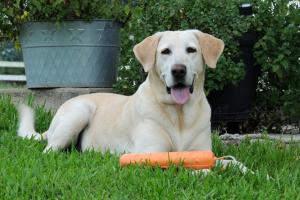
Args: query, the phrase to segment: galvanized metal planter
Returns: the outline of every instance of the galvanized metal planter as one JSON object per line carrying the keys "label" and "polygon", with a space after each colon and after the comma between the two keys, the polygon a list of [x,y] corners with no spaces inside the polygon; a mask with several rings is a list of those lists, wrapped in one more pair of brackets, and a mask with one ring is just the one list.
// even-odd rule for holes
{"label": "galvanized metal planter", "polygon": [[117,73],[117,65],[119,57],[119,34],[120,24],[110,20],[95,20],[90,22],[82,21],[66,21],[58,23],[52,22],[29,22],[22,25],[20,37],[22,48],[28,88],[42,88],[65,87],[112,87],[112,84],[115,82]]}

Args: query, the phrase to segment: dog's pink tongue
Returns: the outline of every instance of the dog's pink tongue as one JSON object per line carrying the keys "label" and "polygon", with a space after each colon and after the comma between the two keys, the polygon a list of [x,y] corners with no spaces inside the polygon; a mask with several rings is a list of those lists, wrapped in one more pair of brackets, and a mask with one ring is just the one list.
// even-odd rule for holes
{"label": "dog's pink tongue", "polygon": [[173,99],[176,103],[181,105],[186,103],[189,100],[190,96],[189,88],[187,87],[183,87],[185,88],[171,88],[171,95]]}

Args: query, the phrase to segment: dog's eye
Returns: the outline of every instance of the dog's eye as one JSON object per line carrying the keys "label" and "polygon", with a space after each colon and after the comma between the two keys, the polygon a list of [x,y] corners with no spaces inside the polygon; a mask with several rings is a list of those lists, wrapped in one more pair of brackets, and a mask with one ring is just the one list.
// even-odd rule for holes
{"label": "dog's eye", "polygon": [[192,47],[188,47],[186,50],[187,53],[195,53],[197,50],[196,49]]}
{"label": "dog's eye", "polygon": [[163,54],[167,55],[171,54],[171,50],[168,48],[167,48],[163,50],[162,49],[161,54]]}

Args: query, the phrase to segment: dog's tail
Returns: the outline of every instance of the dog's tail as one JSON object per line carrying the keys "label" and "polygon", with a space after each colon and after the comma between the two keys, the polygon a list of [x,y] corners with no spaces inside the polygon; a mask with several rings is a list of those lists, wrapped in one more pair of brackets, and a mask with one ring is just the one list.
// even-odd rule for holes
{"label": "dog's tail", "polygon": [[23,138],[32,138],[36,140],[40,140],[42,139],[42,135],[36,132],[34,126],[34,110],[26,105],[22,104],[18,106],[19,118],[19,127],[17,132],[18,136],[22,137]]}

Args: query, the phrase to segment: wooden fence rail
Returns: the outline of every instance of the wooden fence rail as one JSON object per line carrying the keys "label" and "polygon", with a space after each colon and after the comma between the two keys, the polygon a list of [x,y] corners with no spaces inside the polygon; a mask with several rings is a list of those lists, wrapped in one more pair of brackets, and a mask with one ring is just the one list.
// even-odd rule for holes
{"label": "wooden fence rail", "polygon": [[[16,75],[0,74],[0,81],[7,82],[26,82],[26,76],[24,75]],[[24,68],[24,63],[22,62],[0,61],[0,68]]]}

